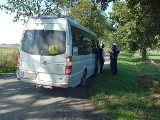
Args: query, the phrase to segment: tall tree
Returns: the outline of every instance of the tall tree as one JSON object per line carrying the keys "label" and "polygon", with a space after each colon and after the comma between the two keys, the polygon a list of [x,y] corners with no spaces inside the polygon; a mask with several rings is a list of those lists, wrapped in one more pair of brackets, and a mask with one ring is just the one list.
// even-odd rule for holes
{"label": "tall tree", "polygon": [[121,45],[123,49],[127,49],[126,48],[122,46],[126,46],[131,50],[135,50],[140,49],[142,54],[142,60],[144,60],[147,58],[146,55],[146,49],[149,48],[154,48],[156,44],[157,39],[156,41],[154,38],[157,33],[155,30],[155,23],[153,15],[149,12],[147,13],[144,7],[139,3],[137,3],[134,7],[130,7],[129,9],[127,2],[122,2],[118,0],[117,1],[113,6],[113,11],[111,14],[111,18],[114,22],[115,27],[116,31],[113,36],[114,36],[114,39],[118,40]]}
{"label": "tall tree", "polygon": [[[144,45],[142,51],[142,58],[144,58],[145,60],[146,48],[148,47],[152,48],[156,48],[157,46],[157,42],[159,42],[155,39],[155,35],[156,36],[160,34],[160,16],[160,1],[158,0],[139,0],[135,1],[131,0],[126,0],[127,2],[128,7],[131,9],[131,13],[136,15],[137,20],[136,24],[140,26],[141,28],[145,28],[143,34],[144,44],[151,44],[148,46]],[[134,8],[138,5],[140,6],[140,10],[135,10]]]}

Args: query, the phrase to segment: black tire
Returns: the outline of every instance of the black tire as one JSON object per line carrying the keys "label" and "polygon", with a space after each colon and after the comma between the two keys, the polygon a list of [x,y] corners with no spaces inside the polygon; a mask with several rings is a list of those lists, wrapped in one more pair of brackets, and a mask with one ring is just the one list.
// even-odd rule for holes
{"label": "black tire", "polygon": [[81,80],[81,86],[84,87],[87,85],[87,74],[86,69],[83,73]]}

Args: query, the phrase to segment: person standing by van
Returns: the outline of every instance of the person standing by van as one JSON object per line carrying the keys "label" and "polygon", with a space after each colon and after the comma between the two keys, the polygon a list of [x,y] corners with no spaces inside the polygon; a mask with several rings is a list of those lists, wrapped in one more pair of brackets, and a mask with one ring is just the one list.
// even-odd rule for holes
{"label": "person standing by van", "polygon": [[100,47],[98,51],[99,53],[100,66],[100,73],[102,73],[102,71],[104,64],[105,61],[104,56],[104,45],[103,43],[101,49]]}
{"label": "person standing by van", "polygon": [[109,51],[110,55],[110,65],[111,73],[112,75],[116,75],[117,73],[117,59],[118,55],[120,52],[118,48],[117,49],[117,45],[118,44],[114,43],[113,42],[111,51]]}

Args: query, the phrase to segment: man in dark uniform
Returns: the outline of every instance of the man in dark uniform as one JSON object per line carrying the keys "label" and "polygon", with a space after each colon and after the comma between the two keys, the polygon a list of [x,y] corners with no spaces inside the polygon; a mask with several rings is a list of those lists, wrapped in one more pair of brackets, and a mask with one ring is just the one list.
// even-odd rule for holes
{"label": "man in dark uniform", "polygon": [[100,66],[100,73],[102,73],[102,71],[104,64],[105,61],[104,56],[104,43],[100,49],[99,47],[98,53],[99,51],[98,55],[99,53]]}
{"label": "man in dark uniform", "polygon": [[116,75],[117,73],[117,59],[118,55],[120,52],[118,48],[117,49],[117,45],[118,44],[114,43],[112,45],[112,49],[113,50],[109,51],[110,55],[110,63],[111,73],[112,75]]}

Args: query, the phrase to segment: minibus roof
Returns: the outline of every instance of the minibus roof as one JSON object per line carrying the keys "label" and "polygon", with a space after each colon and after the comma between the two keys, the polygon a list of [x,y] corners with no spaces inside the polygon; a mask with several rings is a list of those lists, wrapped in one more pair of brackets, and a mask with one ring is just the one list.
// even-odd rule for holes
{"label": "minibus roof", "polygon": [[74,20],[68,16],[60,14],[56,15],[39,15],[35,17],[31,18],[32,19],[45,19],[43,20],[48,19],[56,19],[60,18],[68,20],[68,22],[69,22],[75,26],[88,32],[97,37],[95,33],[90,30],[79,24]]}

